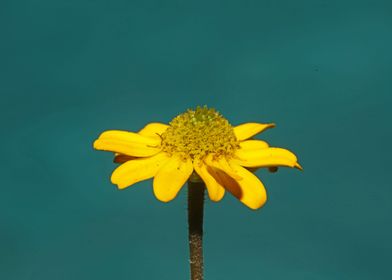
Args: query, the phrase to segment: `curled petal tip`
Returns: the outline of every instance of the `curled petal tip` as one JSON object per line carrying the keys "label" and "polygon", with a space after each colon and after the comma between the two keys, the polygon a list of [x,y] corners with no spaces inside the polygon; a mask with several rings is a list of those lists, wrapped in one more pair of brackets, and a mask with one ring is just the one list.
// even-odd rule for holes
{"label": "curled petal tip", "polygon": [[122,186],[118,184],[115,184],[118,190],[122,190],[126,188],[127,187]]}
{"label": "curled petal tip", "polygon": [[303,171],[303,167],[298,163],[295,163],[295,166],[293,166],[301,171]]}
{"label": "curled petal tip", "polygon": [[128,187],[128,185],[126,185],[122,184],[116,180],[113,180],[113,176],[112,175],[110,179],[112,184],[116,186],[115,187],[119,190],[122,190]]}

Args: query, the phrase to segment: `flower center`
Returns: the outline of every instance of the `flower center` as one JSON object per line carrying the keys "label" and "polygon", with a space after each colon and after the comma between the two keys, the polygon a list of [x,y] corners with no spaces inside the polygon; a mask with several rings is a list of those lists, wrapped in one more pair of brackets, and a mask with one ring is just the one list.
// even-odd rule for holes
{"label": "flower center", "polygon": [[232,127],[229,122],[214,109],[205,107],[198,107],[194,110],[190,109],[174,118],[170,123],[169,127],[162,135],[162,150],[170,154],[176,154],[184,159],[188,158],[195,159],[202,159],[209,154],[213,154],[217,157],[222,156],[231,157],[239,146]]}

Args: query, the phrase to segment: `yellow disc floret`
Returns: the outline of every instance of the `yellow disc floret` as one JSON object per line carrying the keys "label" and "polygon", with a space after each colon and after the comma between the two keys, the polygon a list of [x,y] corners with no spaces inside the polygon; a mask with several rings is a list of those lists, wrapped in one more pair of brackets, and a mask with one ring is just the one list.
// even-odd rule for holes
{"label": "yellow disc floret", "polygon": [[198,107],[194,110],[190,109],[184,113],[179,115],[173,119],[165,132],[161,135],[162,141],[162,150],[172,155],[175,154],[184,159],[188,158],[195,159],[203,159],[207,154],[212,154],[216,157],[224,156],[231,157],[239,146],[234,133],[233,128],[228,121],[214,109],[205,107]]}

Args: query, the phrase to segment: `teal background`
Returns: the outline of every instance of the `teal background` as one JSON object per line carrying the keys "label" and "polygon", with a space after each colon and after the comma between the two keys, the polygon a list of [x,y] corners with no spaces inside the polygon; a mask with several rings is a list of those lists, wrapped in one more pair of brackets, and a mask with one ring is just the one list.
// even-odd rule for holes
{"label": "teal background", "polygon": [[96,279],[188,279],[188,263],[185,187],[173,202],[164,205],[153,197],[150,180],[120,192],[108,181],[114,166],[111,154],[92,150],[92,141],[103,131],[109,129],[139,130],[146,123],[154,121],[166,122],[189,107],[206,104],[216,108],[234,124],[245,122],[276,122],[277,127],[258,136],[274,145],[291,149],[298,155],[305,172],[282,168],[275,175],[262,170],[257,173],[267,187],[270,199],[265,207],[252,212],[228,194],[221,203],[206,202],[205,231],[205,279],[391,279],[392,239],[390,158],[391,150],[392,3],[385,1],[169,1],[3,0],[0,4],[0,122],[1,126],[0,279]]}

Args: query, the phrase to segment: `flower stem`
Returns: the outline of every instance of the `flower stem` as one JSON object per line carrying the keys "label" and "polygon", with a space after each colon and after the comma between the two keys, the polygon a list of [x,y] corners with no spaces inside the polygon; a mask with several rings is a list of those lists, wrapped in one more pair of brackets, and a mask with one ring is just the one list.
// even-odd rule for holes
{"label": "flower stem", "polygon": [[191,280],[203,280],[203,218],[204,196],[205,186],[203,182],[198,182],[188,181],[188,212],[189,238],[190,260]]}

